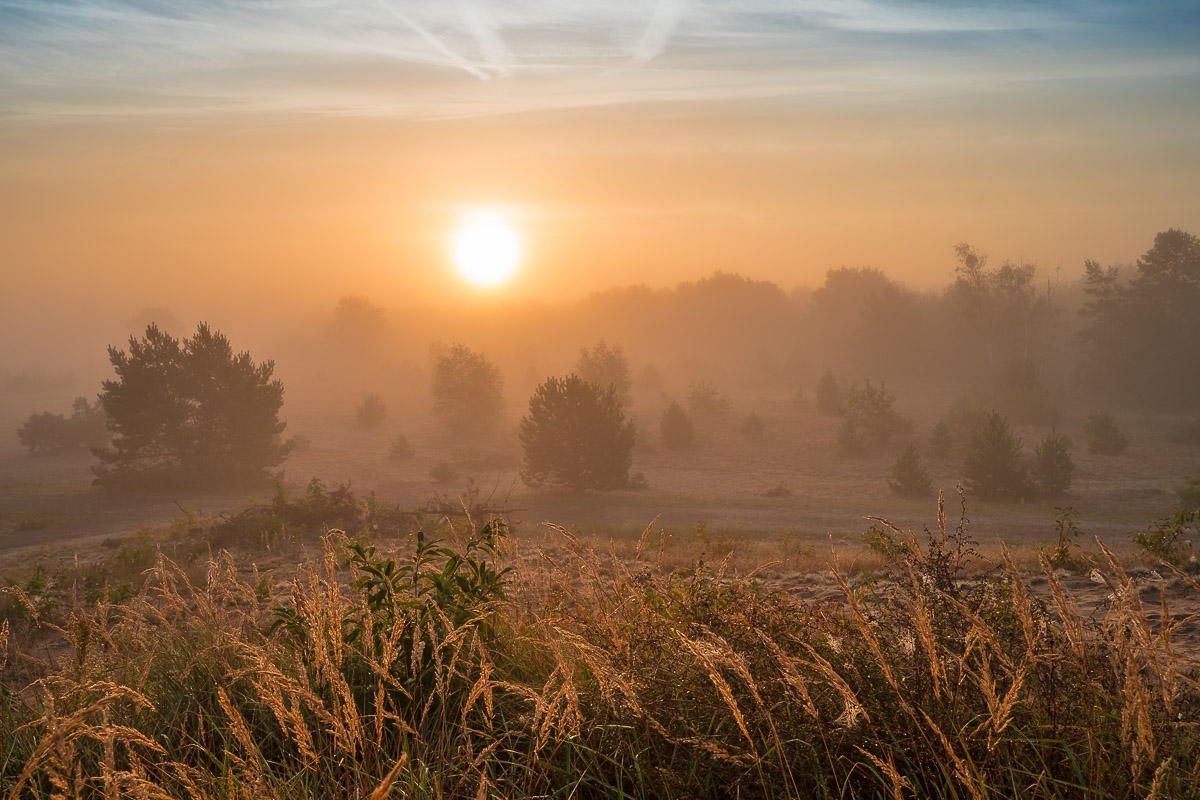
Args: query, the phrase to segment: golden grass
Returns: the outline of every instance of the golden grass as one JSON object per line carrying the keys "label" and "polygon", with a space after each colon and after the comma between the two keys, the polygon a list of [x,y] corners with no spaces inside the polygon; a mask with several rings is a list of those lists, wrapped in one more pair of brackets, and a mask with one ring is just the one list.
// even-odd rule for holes
{"label": "golden grass", "polygon": [[[567,528],[550,525],[542,542],[508,539],[508,598],[459,607],[435,592],[376,595],[346,559],[346,535],[324,535],[320,554],[299,564],[284,596],[256,591],[255,573],[227,551],[214,555],[199,581],[161,555],[140,592],[128,603],[73,604],[56,616],[0,627],[1,723],[0,788],[4,796],[249,798],[313,796],[367,797],[672,796],[812,797],[1185,796],[1200,784],[1200,661],[1185,633],[1198,617],[1177,617],[1171,609],[1200,590],[1191,574],[1163,566],[1153,609],[1142,600],[1149,584],[1105,545],[1088,565],[1110,596],[1100,617],[1087,616],[1050,561],[1000,548],[966,562],[939,506],[939,526],[928,542],[881,519],[901,550],[832,564],[826,583],[841,600],[804,602],[766,587],[743,553],[731,550],[701,565],[714,540],[669,546],[653,523],[638,538],[600,548]],[[459,554],[477,531],[469,522],[447,532]],[[292,625],[272,628],[279,606],[290,610]]]}

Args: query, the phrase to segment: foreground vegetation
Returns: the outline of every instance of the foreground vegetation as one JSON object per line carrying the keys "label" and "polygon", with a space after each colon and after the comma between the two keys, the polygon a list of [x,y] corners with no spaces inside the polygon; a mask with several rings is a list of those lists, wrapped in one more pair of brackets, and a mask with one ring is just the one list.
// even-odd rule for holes
{"label": "foreground vegetation", "polygon": [[[834,570],[842,601],[810,605],[698,560],[690,569],[669,569],[649,527],[631,560],[596,554],[567,529],[555,528],[561,546],[523,555],[507,537],[505,524],[434,506],[410,517],[313,482],[305,496],[246,511],[203,532],[186,520],[172,559],[144,537],[118,549],[108,586],[80,573],[51,602],[47,581],[10,588],[0,650],[0,790],[8,797],[728,797],[1189,797],[1200,783],[1200,656],[1177,636],[1193,620],[1171,611],[1200,594],[1190,563],[1163,562],[1155,584],[1139,583],[1102,545],[1091,561],[1073,547],[1067,518],[1059,544],[1041,559],[1046,590],[1038,597],[1006,552],[996,565],[981,564],[963,522],[951,528],[939,499],[936,531],[920,538],[879,519],[866,540],[890,565],[886,576],[853,579]],[[1061,582],[1063,567],[1087,572],[1110,593],[1103,615],[1085,616]],[[270,549],[320,544],[280,585],[247,564]],[[405,522],[422,527],[385,554],[381,534]],[[239,543],[238,557],[196,545]],[[321,519],[343,527],[316,535]]]}

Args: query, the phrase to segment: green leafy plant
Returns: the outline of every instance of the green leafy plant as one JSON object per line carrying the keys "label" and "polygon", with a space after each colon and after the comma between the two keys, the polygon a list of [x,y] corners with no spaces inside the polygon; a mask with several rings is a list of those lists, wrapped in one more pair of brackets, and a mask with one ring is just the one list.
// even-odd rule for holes
{"label": "green leafy plant", "polygon": [[1146,531],[1134,531],[1127,534],[1133,543],[1150,555],[1179,567],[1194,560],[1192,553],[1197,533],[1197,521],[1200,516],[1200,511],[1194,510],[1180,509],[1170,516],[1154,520]]}

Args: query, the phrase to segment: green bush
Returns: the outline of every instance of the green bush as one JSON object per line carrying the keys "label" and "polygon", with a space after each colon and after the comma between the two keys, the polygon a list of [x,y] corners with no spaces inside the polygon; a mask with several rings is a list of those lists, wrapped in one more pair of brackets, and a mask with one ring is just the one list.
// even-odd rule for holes
{"label": "green bush", "polygon": [[689,405],[693,413],[711,415],[727,412],[731,407],[731,402],[728,396],[722,393],[715,384],[707,381],[702,381],[689,386]]}
{"label": "green bush", "polygon": [[1146,531],[1135,531],[1127,534],[1134,544],[1152,556],[1177,566],[1194,563],[1193,549],[1197,536],[1197,522],[1200,517],[1200,511],[1184,509],[1180,509],[1171,516],[1158,519],[1152,522]]}
{"label": "green bush", "polygon": [[911,421],[894,410],[895,397],[888,391],[884,382],[876,389],[868,379],[863,390],[852,385],[847,394],[844,409],[843,421],[838,434],[839,447],[846,453],[860,453],[868,446],[887,444],[894,436],[908,432],[912,427]]}
{"label": "green bush", "polygon": [[1007,418],[993,410],[971,436],[962,470],[965,488],[974,495],[987,499],[1023,499],[1028,495],[1030,487],[1027,478],[1027,470],[1022,453],[1022,442],[1012,434]]}
{"label": "green bush", "polygon": [[1076,468],[1069,451],[1071,441],[1069,437],[1059,434],[1053,428],[1043,441],[1037,445],[1031,470],[1034,483],[1041,492],[1050,496],[1058,495],[1070,489],[1073,474]]}
{"label": "green bush", "polygon": [[933,494],[934,488],[929,472],[922,464],[919,453],[915,445],[909,443],[900,453],[893,465],[892,472],[892,479],[888,481],[889,488],[897,494],[908,497],[927,497]]}
{"label": "green bush", "polygon": [[765,432],[765,426],[761,418],[756,413],[752,413],[740,424],[739,431],[744,438],[751,439],[757,439],[762,438]]}
{"label": "green bush", "polygon": [[355,422],[358,427],[365,429],[374,429],[380,427],[388,416],[388,411],[385,403],[377,394],[371,393],[363,396],[355,411]]}
{"label": "green bush", "polygon": [[932,429],[929,438],[930,447],[935,455],[941,457],[948,455],[953,444],[953,437],[950,427],[944,419],[939,419]]}
{"label": "green bush", "polygon": [[841,383],[831,370],[827,369],[822,375],[818,382],[815,392],[816,405],[819,413],[826,415],[840,415],[843,410],[843,400]]}
{"label": "green bush", "polygon": [[389,458],[394,461],[406,461],[411,460],[414,456],[414,451],[407,437],[402,434],[398,434],[392,441],[389,447]]}
{"label": "green bush", "polygon": [[663,412],[660,422],[660,434],[664,445],[670,449],[685,449],[691,446],[695,437],[695,430],[692,422],[684,410],[678,403],[673,401]]}
{"label": "green bush", "polygon": [[1101,412],[1093,410],[1088,415],[1082,426],[1088,451],[1103,455],[1117,455],[1123,452],[1130,443],[1130,439],[1121,433],[1112,414],[1108,412]]}
{"label": "green bush", "polygon": [[46,412],[31,415],[25,423],[18,428],[17,435],[20,442],[32,454],[44,454],[85,450],[94,447],[102,447],[108,442],[107,417],[99,402],[93,404],[83,397],[77,397],[72,404],[72,413],[70,417]]}

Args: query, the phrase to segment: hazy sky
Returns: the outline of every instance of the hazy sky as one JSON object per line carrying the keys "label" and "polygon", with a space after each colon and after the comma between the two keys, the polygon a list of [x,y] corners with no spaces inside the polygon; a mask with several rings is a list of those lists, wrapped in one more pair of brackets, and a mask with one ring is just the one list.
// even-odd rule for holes
{"label": "hazy sky", "polygon": [[241,298],[329,308],[343,294],[373,294],[387,305],[400,299],[477,294],[450,271],[448,238],[460,214],[482,203],[508,208],[526,238],[525,268],[501,295],[558,298],[626,282],[665,286],[722,269],[791,286],[819,283],[829,267],[870,264],[916,286],[941,286],[951,273],[953,244],[965,240],[1001,259],[1022,259],[1075,276],[1085,258],[1131,262],[1168,226],[1200,231],[1200,3],[1184,2],[710,2],[465,2],[394,0],[0,0],[0,263],[7,302],[29,312],[52,287],[77,303],[122,296],[134,304],[187,305]]}

